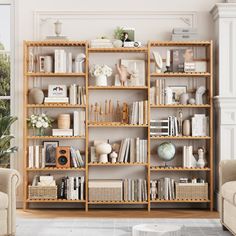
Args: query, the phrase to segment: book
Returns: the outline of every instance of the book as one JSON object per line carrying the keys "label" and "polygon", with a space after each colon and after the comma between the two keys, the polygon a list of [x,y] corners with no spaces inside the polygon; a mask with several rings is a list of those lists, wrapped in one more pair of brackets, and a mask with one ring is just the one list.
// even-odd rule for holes
{"label": "book", "polygon": [[52,136],[73,136],[73,129],[52,129]]}
{"label": "book", "polygon": [[69,88],[69,100],[70,104],[74,105],[77,104],[77,88],[76,84],[71,84]]}
{"label": "book", "polygon": [[73,114],[73,132],[74,136],[79,136],[79,112],[78,111],[74,111]]}
{"label": "book", "polygon": [[29,146],[28,149],[28,166],[29,168],[33,168],[34,166],[34,146]]}
{"label": "book", "polygon": [[44,99],[44,103],[69,103],[69,98],[67,97],[59,97],[61,98],[57,97],[45,97]]}

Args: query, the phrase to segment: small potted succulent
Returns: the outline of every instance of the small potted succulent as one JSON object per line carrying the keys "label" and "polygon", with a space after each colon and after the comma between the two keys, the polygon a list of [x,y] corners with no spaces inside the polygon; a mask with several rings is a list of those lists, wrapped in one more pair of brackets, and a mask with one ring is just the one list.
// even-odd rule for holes
{"label": "small potted succulent", "polygon": [[36,135],[39,136],[43,136],[45,132],[46,129],[52,126],[53,119],[48,116],[44,113],[43,113],[39,115],[35,114],[33,114],[27,119],[29,127],[34,129]]}
{"label": "small potted succulent", "polygon": [[90,72],[91,76],[95,77],[95,82],[96,86],[107,86],[107,77],[111,76],[112,74],[112,69],[106,65],[94,65],[90,68]]}

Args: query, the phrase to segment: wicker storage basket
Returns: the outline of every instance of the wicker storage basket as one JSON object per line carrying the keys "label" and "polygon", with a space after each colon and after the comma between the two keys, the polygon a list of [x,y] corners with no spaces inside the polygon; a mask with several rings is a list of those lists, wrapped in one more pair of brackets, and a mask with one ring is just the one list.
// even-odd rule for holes
{"label": "wicker storage basket", "polygon": [[29,199],[32,200],[39,199],[37,200],[44,199],[57,199],[57,186],[30,186],[28,187],[29,193]]}
{"label": "wicker storage basket", "polygon": [[190,183],[176,183],[176,199],[179,200],[208,200],[208,183],[194,183],[196,184]]}
{"label": "wicker storage basket", "polygon": [[122,201],[122,181],[120,180],[90,180],[88,185],[89,189],[89,201]]}

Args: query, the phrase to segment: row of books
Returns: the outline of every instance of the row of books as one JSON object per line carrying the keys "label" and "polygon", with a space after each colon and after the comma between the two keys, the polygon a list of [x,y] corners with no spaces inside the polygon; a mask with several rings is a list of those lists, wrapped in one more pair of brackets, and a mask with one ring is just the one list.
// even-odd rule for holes
{"label": "row of books", "polygon": [[150,105],[158,105],[165,104],[165,79],[157,79],[155,82],[155,84],[151,84],[150,93]]}
{"label": "row of books", "polygon": [[147,140],[143,140],[139,138],[126,138],[121,141],[121,144],[118,157],[118,162],[123,162],[127,163],[128,162],[132,163],[137,162],[146,163],[147,161]]}
{"label": "row of books", "polygon": [[[55,149],[56,148],[51,145],[49,146],[36,145],[32,146],[28,146],[28,168],[37,168],[54,167],[56,166],[56,162]],[[70,148],[71,156],[71,167],[76,167],[74,168],[83,167],[84,165],[84,161],[79,150],[80,149],[75,149],[72,147]]]}
{"label": "row of books", "polygon": [[147,183],[145,179],[124,179],[123,182],[123,195],[124,201],[147,201]]}
{"label": "row of books", "polygon": [[113,44],[111,40],[109,39],[93,39],[95,40],[91,40],[90,45],[91,48],[113,48]]}
{"label": "row of books", "polygon": [[193,168],[197,166],[197,162],[194,156],[193,155],[193,146],[183,146],[183,167],[188,168]]}
{"label": "row of books", "polygon": [[166,178],[161,178],[157,180],[152,180],[150,181],[151,195],[151,200],[159,199],[162,200],[173,200],[176,198],[175,187],[175,180],[171,178],[165,177]]}
{"label": "row of books", "polygon": [[54,54],[54,72],[57,73],[70,73],[72,72],[73,62],[72,54],[71,52],[67,53],[66,52],[64,49],[55,49]]}
{"label": "row of books", "polygon": [[133,102],[131,106],[130,105],[129,123],[132,124],[144,125],[148,124],[148,115],[147,117],[148,111],[148,101],[141,101],[137,102]]}
{"label": "row of books", "polygon": [[78,177],[71,177],[65,176],[67,177],[62,177],[58,185],[58,199],[77,200],[84,200],[85,190],[85,180],[84,176]]}
{"label": "row of books", "polygon": [[77,104],[82,105],[86,105],[86,91],[84,86],[77,86],[76,84],[72,84],[71,86],[70,84],[69,91],[69,103],[74,105]]}

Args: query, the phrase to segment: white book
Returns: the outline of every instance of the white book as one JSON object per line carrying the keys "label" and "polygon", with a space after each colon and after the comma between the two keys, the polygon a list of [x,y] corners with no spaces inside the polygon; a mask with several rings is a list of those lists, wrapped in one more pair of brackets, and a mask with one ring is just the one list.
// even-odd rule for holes
{"label": "white book", "polygon": [[121,155],[123,148],[125,140],[126,139],[122,139],[119,151],[118,158],[118,162],[122,162],[121,159]]}
{"label": "white book", "polygon": [[135,158],[135,140],[136,139],[132,138],[130,140],[130,163],[134,163],[136,161]]}
{"label": "white book", "polygon": [[73,130],[74,136],[79,136],[79,112],[78,111],[74,111],[73,114]]}
{"label": "white book", "polygon": [[127,138],[127,144],[125,154],[124,162],[127,163],[128,162],[128,158],[130,153],[130,138]]}
{"label": "white book", "polygon": [[138,124],[141,125],[142,123],[142,103],[141,102],[142,101],[138,102]]}
{"label": "white book", "polygon": [[80,86],[78,86],[77,91],[78,92],[77,97],[77,104],[81,105],[82,103],[82,87]]}
{"label": "white book", "polygon": [[57,73],[58,72],[59,64],[58,65],[59,57],[59,53],[57,49],[55,50],[54,51],[54,72]]}
{"label": "white book", "polygon": [[140,159],[139,157],[140,160],[138,161],[143,162],[143,140],[140,140],[139,143],[140,144],[139,147],[139,153],[140,153],[139,155]]}
{"label": "white book", "polygon": [[45,148],[42,147],[42,155],[41,164],[41,168],[45,168]]}
{"label": "white book", "polygon": [[29,146],[28,149],[28,166],[29,168],[33,168],[34,166],[34,146]]}
{"label": "white book", "polygon": [[186,162],[186,146],[183,146],[183,167],[187,167]]}
{"label": "white book", "polygon": [[72,62],[73,58],[72,60],[72,54],[70,51],[67,55],[67,71],[68,73],[72,73],[72,68],[73,60]]}
{"label": "white book", "polygon": [[80,200],[84,200],[84,176],[81,176],[80,179],[80,184],[81,182],[80,186],[81,188],[80,191]]}
{"label": "white book", "polygon": [[39,145],[36,145],[35,148],[35,168],[39,168]]}
{"label": "white book", "polygon": [[44,99],[44,103],[69,103],[69,98],[67,97],[59,97],[61,98],[57,97],[45,97]]}
{"label": "white book", "polygon": [[73,136],[73,129],[52,129],[52,136]]}
{"label": "white book", "polygon": [[131,124],[135,124],[135,102],[133,102],[132,105],[131,119]]}
{"label": "white book", "polygon": [[140,139],[138,138],[136,138],[136,162],[140,162],[140,155],[139,150],[140,152],[140,146],[139,148],[140,144]]}
{"label": "white book", "polygon": [[125,138],[122,148],[120,151],[121,152],[120,159],[119,161],[122,162],[126,161],[125,160],[125,153],[127,148],[128,142],[128,138]]}
{"label": "white book", "polygon": [[76,84],[72,84],[71,86],[70,84],[69,93],[69,98],[70,104],[74,104],[73,105],[77,104],[77,88]]}
{"label": "white book", "polygon": [[79,200],[79,181],[80,183],[79,177],[75,177],[75,199],[78,200]]}
{"label": "white book", "polygon": [[150,89],[150,105],[154,105],[155,103],[155,93],[156,89],[153,85]]}
{"label": "white book", "polygon": [[139,124],[139,102],[135,102],[135,115],[134,122],[135,120],[134,124]]}

